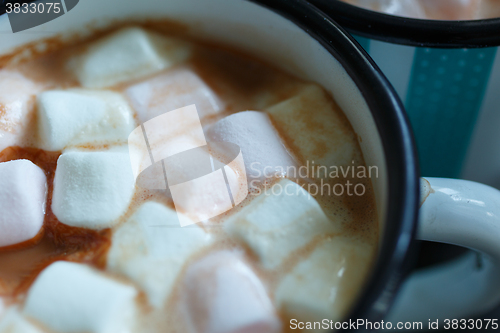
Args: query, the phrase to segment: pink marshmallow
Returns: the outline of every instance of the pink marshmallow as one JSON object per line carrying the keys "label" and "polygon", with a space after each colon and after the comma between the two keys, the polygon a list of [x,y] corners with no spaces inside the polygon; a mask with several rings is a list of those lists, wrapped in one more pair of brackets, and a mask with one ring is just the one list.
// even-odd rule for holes
{"label": "pink marshmallow", "polygon": [[421,3],[427,14],[427,17],[432,19],[451,20],[468,20],[475,19],[479,10],[482,0],[421,0]]}
{"label": "pink marshmallow", "polygon": [[381,12],[392,15],[398,16],[402,16],[416,18],[425,18],[425,12],[421,5],[418,1],[412,0],[343,0],[349,3],[368,9]]}
{"label": "pink marshmallow", "polygon": [[241,149],[249,185],[253,186],[256,182],[277,176],[285,176],[286,170],[290,167],[295,167],[296,163],[288,152],[285,147],[267,114],[255,111],[247,111],[234,114],[224,118],[216,123],[208,129],[207,134],[208,141],[217,141],[230,142],[238,145]]}
{"label": "pink marshmallow", "polygon": [[281,323],[262,283],[248,265],[244,263],[239,252],[219,251],[209,255],[191,265],[187,270],[182,286],[182,304],[186,319],[193,332],[202,333],[249,333],[253,332],[266,333],[274,333],[281,332]]}
{"label": "pink marshmallow", "polygon": [[5,310],[5,307],[4,302],[1,296],[0,299],[0,318],[2,318],[4,314]]}
{"label": "pink marshmallow", "polygon": [[494,18],[499,16],[500,6],[497,0],[342,0],[348,3],[368,9],[381,12],[392,15],[422,19],[449,20],[468,20]]}
{"label": "pink marshmallow", "polygon": [[34,83],[18,73],[7,70],[0,70],[0,151],[10,146],[19,146],[25,143],[28,132],[28,126],[34,110],[35,95],[42,89]]}
{"label": "pink marshmallow", "polygon": [[0,163],[0,210],[2,213],[0,216],[0,247],[8,246],[26,241],[36,236],[39,232],[43,224],[45,211],[45,206],[47,187],[45,173],[37,166],[30,161],[26,160],[16,160],[7,162]]}
{"label": "pink marshmallow", "polygon": [[225,108],[224,104],[205,82],[192,70],[188,68],[179,68],[165,73],[130,87],[126,90],[126,94],[137,113],[140,121],[145,122],[155,117],[170,111],[190,105],[195,104],[199,114],[200,118],[220,112]]}

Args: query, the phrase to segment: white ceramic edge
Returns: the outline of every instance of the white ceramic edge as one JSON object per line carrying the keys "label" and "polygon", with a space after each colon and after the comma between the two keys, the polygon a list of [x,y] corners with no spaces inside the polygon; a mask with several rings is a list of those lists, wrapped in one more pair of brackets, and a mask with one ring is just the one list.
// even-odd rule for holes
{"label": "white ceramic edge", "polygon": [[428,321],[439,319],[442,325],[445,319],[459,319],[481,314],[492,309],[500,302],[500,291],[498,284],[500,277],[500,191],[486,185],[464,180],[433,178],[424,178],[422,182],[422,202],[418,233],[419,239],[463,246],[480,252],[479,256],[475,253],[470,253],[459,259],[446,264],[419,271],[411,276],[403,285],[387,318],[390,321],[420,321],[427,325]]}

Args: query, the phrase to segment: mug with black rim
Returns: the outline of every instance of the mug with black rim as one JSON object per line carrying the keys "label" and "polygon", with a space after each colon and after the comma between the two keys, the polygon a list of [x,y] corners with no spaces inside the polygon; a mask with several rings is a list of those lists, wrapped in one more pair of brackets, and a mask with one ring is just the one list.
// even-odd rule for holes
{"label": "mug with black rim", "polygon": [[363,47],[379,66],[397,91],[405,106],[416,138],[423,173],[430,176],[455,178],[460,177],[500,188],[500,175],[496,172],[500,167],[500,156],[492,153],[491,146],[500,143],[500,135],[496,129],[500,121],[500,116],[497,109],[500,99],[497,92],[500,88],[500,34],[500,18],[463,21],[439,20],[427,20],[389,15],[355,6],[339,0],[312,0],[315,5],[355,36]]}
{"label": "mug with black rim", "polygon": [[[247,53],[266,59],[271,63],[302,78],[318,83],[331,93],[348,118],[359,138],[359,142],[367,165],[377,165],[380,171],[379,177],[372,180],[375,193],[380,230],[380,244],[377,258],[368,280],[347,319],[362,319],[373,322],[384,319],[399,288],[413,264],[415,242],[417,238],[462,245],[485,253],[485,262],[473,275],[487,282],[481,289],[470,293],[470,300],[488,306],[500,299],[500,293],[495,284],[500,276],[500,246],[497,241],[500,234],[500,192],[486,186],[471,182],[434,178],[420,180],[414,140],[403,106],[395,91],[377,66],[350,35],[317,8],[302,0],[257,0],[253,1],[215,0],[126,1],[120,0],[87,0],[81,2],[70,12],[43,25],[15,34],[3,33],[1,37],[0,54],[4,54],[15,48],[39,39],[84,30],[90,22],[101,26],[107,22],[128,18],[165,18],[179,21],[196,31],[197,36],[236,47]],[[7,16],[0,18],[0,31],[9,30]],[[457,273],[444,267],[443,274],[449,276]],[[367,330],[366,326],[359,326],[360,331]],[[470,273],[464,268],[463,274]]]}

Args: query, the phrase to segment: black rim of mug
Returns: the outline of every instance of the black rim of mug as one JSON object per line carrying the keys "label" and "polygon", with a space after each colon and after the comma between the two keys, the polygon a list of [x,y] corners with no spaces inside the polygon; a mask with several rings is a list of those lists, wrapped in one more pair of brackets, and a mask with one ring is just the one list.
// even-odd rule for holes
{"label": "black rim of mug", "polygon": [[354,308],[347,318],[354,319],[365,319],[374,321],[383,319],[402,280],[413,266],[414,260],[415,240],[419,203],[419,173],[415,142],[402,104],[393,88],[373,61],[352,37],[314,6],[303,0],[249,0],[277,13],[295,23],[323,45],[342,65],[361,91],[371,111],[382,141],[387,166],[388,180],[388,202],[386,223],[383,232],[384,239],[379,250],[379,255],[368,282],[364,287]]}
{"label": "black rim of mug", "polygon": [[500,18],[461,21],[427,20],[409,18],[389,15],[358,7],[338,0],[311,0],[312,3],[350,32],[365,37],[391,43],[422,47],[449,48],[475,48],[500,46]]}
{"label": "black rim of mug", "polygon": [[388,180],[388,202],[386,224],[383,231],[384,238],[379,250],[379,256],[371,276],[349,317],[351,319],[364,319],[376,322],[384,318],[402,280],[413,266],[415,251],[415,237],[419,205],[419,171],[414,138],[403,106],[394,89],[377,66],[353,38],[317,8],[305,1],[299,0],[251,0],[272,10],[295,23],[323,45],[342,65],[361,91],[371,111],[381,138],[387,164]]}

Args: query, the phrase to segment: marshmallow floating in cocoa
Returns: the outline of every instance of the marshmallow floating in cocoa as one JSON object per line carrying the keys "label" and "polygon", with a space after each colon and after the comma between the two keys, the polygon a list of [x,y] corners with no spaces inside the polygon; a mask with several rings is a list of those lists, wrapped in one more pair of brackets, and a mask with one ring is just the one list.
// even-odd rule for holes
{"label": "marshmallow floating in cocoa", "polygon": [[190,54],[190,47],[187,43],[136,27],[131,27],[120,30],[91,44],[85,53],[67,63],[68,67],[74,72],[82,85],[88,88],[102,88],[141,78],[163,70],[185,60]]}
{"label": "marshmallow floating in cocoa", "polygon": [[241,149],[246,171],[247,178],[250,188],[268,178],[282,177],[291,168],[295,167],[296,163],[285,147],[267,114],[262,112],[252,111],[244,111],[226,117],[216,123],[209,128],[207,132],[207,139],[210,141],[216,141],[229,142],[238,145]]}
{"label": "marshmallow floating in cocoa", "polygon": [[146,81],[137,84],[130,87],[126,90],[126,94],[137,113],[138,117],[141,122],[145,122],[166,112],[172,111],[190,105],[195,104],[200,118],[218,113],[225,109],[225,104],[221,101],[217,95],[192,69],[183,67],[184,68],[173,69]]}
{"label": "marshmallow floating in cocoa", "polygon": [[325,318],[335,321],[340,321],[347,315],[347,311],[351,308],[352,302],[356,300],[359,293],[359,287],[367,275],[374,250],[370,245],[355,237],[336,236],[325,240],[316,247],[313,252],[295,266],[283,279],[278,285],[275,296],[277,305],[281,311],[289,318],[295,318],[299,321],[320,321]]}
{"label": "marshmallow floating in cocoa", "polygon": [[44,331],[38,327],[23,315],[17,307],[10,307],[2,317],[0,312],[0,333],[43,333]]}
{"label": "marshmallow floating in cocoa", "polygon": [[59,221],[70,226],[94,229],[101,229],[113,226],[121,215],[125,213],[128,207],[135,189],[135,185],[128,153],[121,150],[111,150],[98,152],[78,151],[71,151],[65,152],[59,157],[55,174],[52,205],[52,209]]}
{"label": "marshmallow floating in cocoa", "polygon": [[23,313],[29,318],[33,319],[52,330],[60,332],[118,333],[128,331],[135,321],[136,310],[136,300],[137,290],[132,286],[124,284],[108,277],[94,269],[82,264],[61,261],[57,261],[43,270],[28,291]]}
{"label": "marshmallow floating in cocoa", "polygon": [[254,251],[262,265],[267,269],[275,269],[296,251],[305,246],[316,238],[339,232],[338,228],[328,219],[315,199],[304,189],[297,184],[287,179],[282,179],[265,192],[263,192],[240,211],[231,216],[224,224],[224,228],[228,234],[244,243]]}
{"label": "marshmallow floating in cocoa", "polygon": [[187,326],[191,326],[193,332],[200,333],[232,333],[247,332],[276,333],[281,332],[281,324],[268,295],[266,289],[258,277],[244,261],[240,253],[228,251],[219,251],[210,254],[189,266],[182,280],[181,289],[181,305],[184,311]]}
{"label": "marshmallow floating in cocoa", "polygon": [[23,76],[22,74],[5,69],[0,70],[0,151],[10,146],[23,146],[32,139],[29,132],[29,125],[34,113],[35,100],[35,96],[41,88],[41,86]]}
{"label": "marshmallow floating in cocoa", "polygon": [[320,86],[310,84],[302,89],[298,94],[280,103],[270,107],[267,110],[280,133],[292,147],[303,165],[308,165],[308,173],[311,174],[313,165],[321,165],[325,167],[351,165],[353,160],[358,161],[361,157],[357,149],[358,139],[349,122],[341,110]]}
{"label": "marshmallow floating in cocoa", "polygon": [[46,196],[47,190],[46,177],[44,171],[30,161],[26,160],[14,160],[12,161],[0,163],[0,206],[2,212],[0,216],[0,247],[8,246],[26,241],[34,237],[39,233],[44,221]]}
{"label": "marshmallow floating in cocoa", "polygon": [[154,307],[161,307],[170,293],[177,275],[189,257],[211,242],[211,237],[202,229],[196,225],[185,227],[180,226],[177,213],[173,210],[155,202],[147,202],[141,206],[131,217],[114,232],[111,249],[108,254],[107,265],[110,270],[126,276],[136,283],[141,288],[145,291],[149,301]]}
{"label": "marshmallow floating in cocoa", "polygon": [[39,124],[40,148],[53,151],[62,149],[69,146],[95,144],[125,143],[130,133],[135,127],[132,111],[123,97],[118,93],[107,91],[95,91],[78,89],[70,90],[57,90],[42,92],[37,98]]}
{"label": "marshmallow floating in cocoa", "polygon": [[[426,18],[426,14],[424,9],[419,1],[411,0],[343,0],[352,4],[368,9],[381,12],[392,15],[399,16],[409,17],[422,19]],[[439,0],[431,0],[434,2],[439,2]]]}

